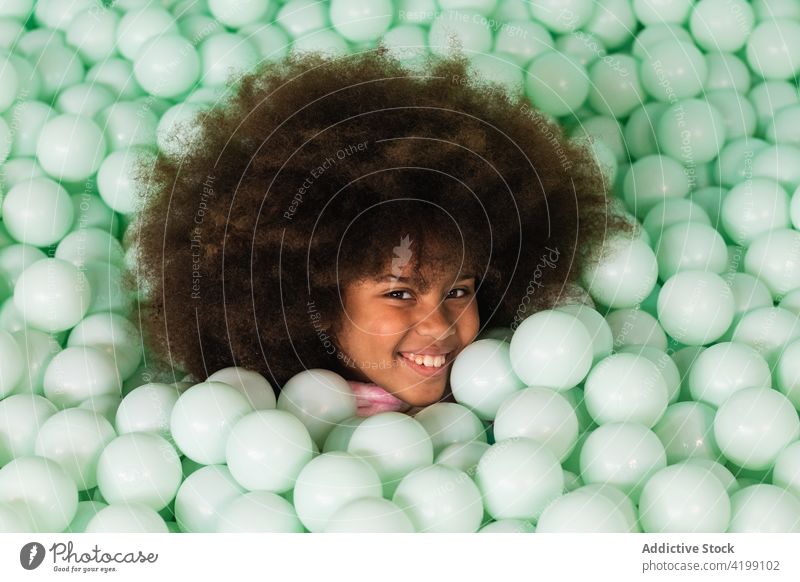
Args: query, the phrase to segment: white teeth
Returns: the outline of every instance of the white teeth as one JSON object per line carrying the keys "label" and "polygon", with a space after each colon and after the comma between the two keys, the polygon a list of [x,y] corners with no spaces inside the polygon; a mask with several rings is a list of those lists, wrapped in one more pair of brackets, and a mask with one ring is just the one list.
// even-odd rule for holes
{"label": "white teeth", "polygon": [[411,353],[402,353],[403,356],[413,361],[419,365],[422,365],[428,367],[439,367],[443,366],[446,360],[446,355],[438,355],[434,356],[428,355],[418,355]]}

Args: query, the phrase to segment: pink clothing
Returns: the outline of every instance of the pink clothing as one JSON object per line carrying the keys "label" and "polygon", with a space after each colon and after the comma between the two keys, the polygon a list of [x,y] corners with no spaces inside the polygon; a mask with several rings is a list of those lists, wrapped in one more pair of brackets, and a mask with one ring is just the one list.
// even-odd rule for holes
{"label": "pink clothing", "polygon": [[390,411],[407,412],[413,409],[411,405],[399,399],[376,384],[353,381],[347,381],[356,396],[357,402],[357,415],[360,417],[365,417],[384,412]]}

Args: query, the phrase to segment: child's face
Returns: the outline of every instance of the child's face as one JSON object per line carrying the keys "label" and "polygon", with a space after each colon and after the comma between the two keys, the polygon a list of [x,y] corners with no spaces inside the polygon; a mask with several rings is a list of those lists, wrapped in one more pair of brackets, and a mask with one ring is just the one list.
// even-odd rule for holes
{"label": "child's face", "polygon": [[[351,372],[352,379],[367,382],[373,382],[412,406],[426,406],[440,400],[447,388],[451,364],[457,354],[475,339],[479,330],[479,318],[474,277],[457,278],[455,271],[432,279],[426,276],[431,283],[426,293],[421,293],[408,277],[410,269],[406,268],[400,275],[400,280],[392,276],[388,268],[384,280],[353,284],[344,289],[345,314],[336,336],[342,362]],[[446,354],[444,364],[440,368],[419,365],[405,358],[401,353],[426,353],[438,359],[433,353]]]}

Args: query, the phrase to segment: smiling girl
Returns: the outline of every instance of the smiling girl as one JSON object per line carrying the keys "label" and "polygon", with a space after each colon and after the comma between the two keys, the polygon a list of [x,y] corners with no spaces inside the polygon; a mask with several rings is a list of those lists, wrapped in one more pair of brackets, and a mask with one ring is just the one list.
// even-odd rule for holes
{"label": "smiling girl", "polygon": [[571,291],[589,249],[596,248],[611,231],[631,228],[622,216],[610,212],[605,183],[590,153],[565,139],[559,127],[531,108],[523,94],[511,94],[472,75],[465,56],[430,57],[424,73],[410,72],[382,48],[332,59],[315,53],[291,54],[279,63],[268,63],[239,82],[231,98],[197,119],[197,136],[179,158],[160,154],[146,176],[146,205],[126,233],[126,241],[137,246],[138,267],[127,283],[140,289],[141,328],[150,353],[160,364],[186,371],[199,381],[220,368],[235,365],[261,372],[278,391],[295,373],[322,367],[344,376],[357,394],[360,416],[388,409],[412,413],[451,396],[448,381],[452,360],[486,328],[506,327],[537,310],[551,307]]}

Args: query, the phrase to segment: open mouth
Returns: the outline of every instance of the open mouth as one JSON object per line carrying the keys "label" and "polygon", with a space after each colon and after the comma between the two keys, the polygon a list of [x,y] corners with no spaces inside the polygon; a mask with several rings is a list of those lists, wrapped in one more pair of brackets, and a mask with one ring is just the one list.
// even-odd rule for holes
{"label": "open mouth", "polygon": [[411,369],[422,375],[429,377],[443,373],[453,361],[453,352],[449,352],[438,356],[432,356],[428,355],[424,356],[401,352],[396,352],[400,360]]}

